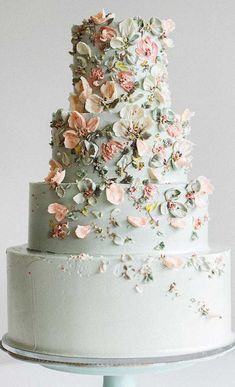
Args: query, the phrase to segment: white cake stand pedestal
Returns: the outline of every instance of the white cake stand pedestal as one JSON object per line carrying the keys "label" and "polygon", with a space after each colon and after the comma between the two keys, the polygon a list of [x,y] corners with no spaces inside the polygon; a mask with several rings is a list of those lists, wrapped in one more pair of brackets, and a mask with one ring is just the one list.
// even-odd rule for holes
{"label": "white cake stand pedestal", "polygon": [[23,350],[12,344],[5,334],[0,343],[0,349],[3,349],[16,359],[41,365],[49,369],[64,372],[92,375],[103,375],[103,387],[135,387],[135,376],[138,374],[167,372],[182,368],[188,367],[193,365],[200,361],[212,359],[225,354],[235,348],[235,337],[231,336],[231,341],[224,346],[207,351],[188,354],[166,356],[147,358],[111,359],[105,358],[100,359],[90,358],[84,358],[61,356],[50,354],[46,354]]}

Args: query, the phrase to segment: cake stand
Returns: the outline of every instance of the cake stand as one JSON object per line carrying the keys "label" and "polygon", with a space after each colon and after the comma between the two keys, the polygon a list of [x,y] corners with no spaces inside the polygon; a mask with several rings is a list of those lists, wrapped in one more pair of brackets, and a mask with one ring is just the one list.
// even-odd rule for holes
{"label": "cake stand", "polygon": [[233,336],[230,342],[224,346],[216,348],[211,350],[188,354],[166,356],[147,358],[111,359],[105,358],[100,359],[94,358],[85,358],[61,356],[50,354],[46,354],[19,349],[9,341],[6,334],[0,343],[0,347],[7,352],[13,357],[19,360],[39,364],[47,368],[58,371],[73,373],[92,375],[103,375],[103,387],[135,387],[135,376],[136,374],[165,372],[190,366],[200,361],[212,359],[225,354],[235,348],[235,337]]}

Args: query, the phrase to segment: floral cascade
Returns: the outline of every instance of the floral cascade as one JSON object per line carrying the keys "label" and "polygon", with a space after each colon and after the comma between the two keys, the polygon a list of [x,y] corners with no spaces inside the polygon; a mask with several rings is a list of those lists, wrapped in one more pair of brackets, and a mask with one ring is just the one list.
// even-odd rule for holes
{"label": "floral cascade", "polygon": [[[70,108],[68,112],[60,109],[53,115],[51,124],[52,132],[51,143],[53,158],[50,162],[50,171],[45,180],[56,194],[59,199],[48,205],[47,211],[51,216],[49,237],[63,240],[67,238],[84,239],[93,233],[103,239],[107,238],[119,245],[131,241],[135,243],[135,238],[116,232],[119,227],[146,228],[155,229],[156,249],[163,249],[168,247],[164,237],[167,232],[165,222],[172,233],[190,227],[190,233],[186,236],[192,241],[197,240],[203,227],[208,220],[207,205],[207,196],[214,190],[209,181],[202,176],[188,184],[187,174],[191,166],[191,153],[193,145],[188,139],[191,117],[195,114],[186,108],[182,114],[177,114],[172,110],[168,80],[166,49],[173,46],[173,42],[168,35],[175,29],[174,21],[155,18],[146,21],[139,17],[129,18],[117,23],[112,12],[107,14],[104,10],[72,28],[72,68],[74,89],[69,98]],[[123,204],[128,203],[123,215],[116,216]],[[66,195],[72,184],[73,193],[70,202]],[[128,214],[130,202],[135,211]],[[115,209],[116,221],[112,220]],[[108,225],[104,226],[107,217]],[[102,201],[103,208],[99,209]]]}

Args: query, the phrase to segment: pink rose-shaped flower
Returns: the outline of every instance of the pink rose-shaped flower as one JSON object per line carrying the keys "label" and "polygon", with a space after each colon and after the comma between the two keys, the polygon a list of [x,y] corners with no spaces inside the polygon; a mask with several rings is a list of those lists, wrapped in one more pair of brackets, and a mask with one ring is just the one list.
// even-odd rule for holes
{"label": "pink rose-shaped flower", "polygon": [[61,184],[65,177],[65,170],[63,170],[62,165],[58,162],[55,160],[50,160],[49,165],[50,163],[50,171],[48,175],[45,179],[45,181],[51,185],[53,187],[55,187]]}
{"label": "pink rose-shaped flower", "polygon": [[90,233],[92,228],[91,229],[91,225],[79,225],[76,227],[75,234],[78,238],[82,239],[86,238],[86,236]]}
{"label": "pink rose-shaped flower", "polygon": [[109,202],[113,204],[117,205],[121,204],[124,200],[124,198],[125,192],[121,185],[116,183],[112,183],[109,187],[106,188],[106,197]]}
{"label": "pink rose-shaped flower", "polygon": [[105,48],[109,47],[109,46],[111,39],[117,35],[116,31],[111,27],[107,26],[103,26],[99,28],[99,30],[95,33],[94,38],[96,47],[103,51]]}
{"label": "pink rose-shaped flower", "polygon": [[117,141],[112,140],[106,143],[103,143],[101,146],[101,150],[102,156],[105,161],[112,160],[112,159],[116,153],[123,149],[123,144]]}
{"label": "pink rose-shaped flower", "polygon": [[137,227],[137,228],[146,226],[148,223],[148,219],[144,217],[138,217],[128,216],[127,219],[129,224],[133,225],[131,226]]}
{"label": "pink rose-shaped flower", "polygon": [[92,68],[90,73],[89,82],[92,86],[98,87],[99,85],[99,81],[102,81],[104,78],[104,73],[102,69],[97,67],[96,68]]}
{"label": "pink rose-shaped flower", "polygon": [[158,54],[158,47],[157,45],[150,36],[148,36],[146,37],[141,39],[138,44],[136,50],[137,55],[151,61],[155,62],[156,58]]}
{"label": "pink rose-shaped flower", "polygon": [[130,71],[119,71],[117,75],[118,81],[121,86],[125,91],[129,92],[133,89],[134,85],[133,73]]}
{"label": "pink rose-shaped flower", "polygon": [[52,231],[51,235],[53,238],[57,238],[62,240],[66,238],[69,233],[69,227],[67,222],[63,223],[55,224]]}
{"label": "pink rose-shaped flower", "polygon": [[48,212],[49,214],[53,214],[55,215],[55,219],[59,222],[63,220],[65,218],[69,211],[64,205],[57,203],[53,203],[48,206]]}
{"label": "pink rose-shaped flower", "polygon": [[107,16],[106,14],[104,9],[102,10],[95,15],[90,17],[90,18],[94,23],[95,24],[97,25],[102,24],[111,19],[114,19],[115,15],[110,13]]}

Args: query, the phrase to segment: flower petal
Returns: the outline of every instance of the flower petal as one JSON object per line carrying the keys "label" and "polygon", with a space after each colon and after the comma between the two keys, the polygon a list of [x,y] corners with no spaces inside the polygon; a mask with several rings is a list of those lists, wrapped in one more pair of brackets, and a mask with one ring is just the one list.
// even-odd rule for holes
{"label": "flower petal", "polygon": [[143,156],[148,150],[149,148],[147,142],[143,140],[139,139],[137,139],[136,143],[138,154],[139,156]]}
{"label": "flower petal", "polygon": [[132,226],[137,227],[143,227],[147,225],[148,223],[148,219],[145,217],[137,217],[129,216],[127,217],[128,223],[130,223]]}
{"label": "flower petal", "polygon": [[106,188],[106,196],[108,201],[113,204],[117,205],[121,204],[124,200],[124,196],[125,192],[121,185],[116,183],[112,183],[109,187]]}
{"label": "flower petal", "polygon": [[182,267],[183,263],[184,262],[180,259],[182,258],[172,258],[164,256],[162,259],[163,264],[169,269],[177,269],[181,267]]}
{"label": "flower petal", "polygon": [[87,130],[90,134],[90,132],[94,132],[98,127],[100,122],[100,117],[94,117],[90,119],[89,119],[86,125]]}
{"label": "flower petal", "polygon": [[95,94],[91,94],[87,99],[85,105],[85,107],[88,112],[95,113],[101,113],[103,110],[103,99],[99,96]]}
{"label": "flower petal", "polygon": [[78,238],[83,239],[91,232],[91,225],[87,225],[81,226],[83,225],[79,225],[76,227],[75,234]]}
{"label": "flower petal", "polygon": [[185,228],[186,224],[186,220],[182,218],[169,218],[169,223],[172,227],[176,228],[180,228],[181,229]]}
{"label": "flower petal", "polygon": [[85,43],[83,42],[79,42],[77,45],[77,50],[78,54],[91,57],[91,50],[89,46]]}

